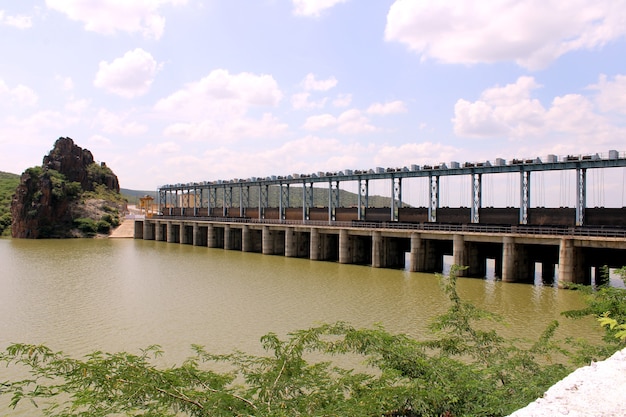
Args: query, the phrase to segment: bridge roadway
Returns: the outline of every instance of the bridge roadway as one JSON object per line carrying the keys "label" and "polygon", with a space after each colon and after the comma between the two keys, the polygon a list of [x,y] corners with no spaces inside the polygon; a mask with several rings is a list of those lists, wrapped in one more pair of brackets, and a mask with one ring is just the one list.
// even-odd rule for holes
{"label": "bridge roadway", "polygon": [[467,266],[461,275],[473,277],[486,277],[488,259],[494,261],[495,275],[506,282],[534,282],[536,264],[541,264],[541,274],[544,282],[592,284],[592,276],[599,283],[603,265],[615,268],[626,265],[626,231],[622,229],[558,228],[519,226],[486,226],[469,224],[459,225],[350,222],[267,220],[240,218],[158,216],[135,221],[134,238],[259,253],[305,258],[317,261],[331,261],[347,264],[369,265],[376,268],[405,268],[413,272],[442,272],[444,255],[450,255],[454,264]]}

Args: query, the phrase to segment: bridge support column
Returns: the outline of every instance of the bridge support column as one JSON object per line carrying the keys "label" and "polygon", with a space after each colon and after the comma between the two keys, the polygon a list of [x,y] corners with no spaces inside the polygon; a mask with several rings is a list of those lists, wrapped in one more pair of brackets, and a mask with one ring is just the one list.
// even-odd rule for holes
{"label": "bridge support column", "polygon": [[517,280],[517,275],[516,270],[518,267],[516,260],[515,243],[514,238],[510,237],[504,237],[503,240],[502,270],[502,281],[507,282],[513,282]]}
{"label": "bridge support column", "polygon": [[232,250],[232,242],[231,229],[230,225],[226,224],[224,227],[224,249],[227,250]]}
{"label": "bridge support column", "polygon": [[192,242],[193,246],[199,246],[202,239],[201,240],[200,233],[200,228],[198,223],[194,221],[193,226],[193,233]]}
{"label": "bridge support column", "polygon": [[[468,262],[466,250],[465,245],[464,236],[460,234],[455,234],[453,237],[453,264],[461,267],[468,266]],[[457,270],[457,276],[467,276],[467,269]]]}
{"label": "bridge support column", "polygon": [[339,263],[346,264],[351,263],[352,257],[352,250],[351,246],[350,237],[346,229],[340,229],[339,238]]}
{"label": "bridge support column", "polygon": [[502,267],[502,282],[518,282],[522,281],[529,282],[534,282],[534,263],[530,262],[527,251],[522,245],[516,244],[515,239],[508,236],[503,238]]}
{"label": "bridge support column", "polygon": [[584,260],[582,254],[576,249],[573,239],[564,238],[560,240],[559,253],[559,269],[558,273],[559,287],[563,287],[567,283],[583,284],[585,276],[584,265]]}
{"label": "bridge support column", "polygon": [[252,241],[251,236],[250,229],[248,225],[243,225],[242,230],[242,251],[245,252],[251,252],[252,250]]}
{"label": "bridge support column", "polygon": [[133,228],[134,226],[133,235],[134,239],[143,239],[143,230],[145,221],[143,222],[138,221],[134,221]]}
{"label": "bridge support column", "polygon": [[285,257],[297,257],[297,246],[294,229],[293,227],[287,227],[285,231]]}
{"label": "bridge support column", "polygon": [[211,248],[215,248],[217,245],[215,231],[213,224],[208,224],[207,229],[207,247]]}
{"label": "bridge support column", "polygon": [[155,240],[157,241],[161,241],[165,240],[163,234],[163,223],[158,221],[156,221],[155,224]]}
{"label": "bridge support column", "polygon": [[143,225],[143,234],[142,238],[145,240],[154,240],[153,223],[147,220],[144,220]]}
{"label": "bridge support column", "polygon": [[274,244],[273,237],[271,231],[268,226],[263,226],[262,233],[262,253],[268,255],[273,255],[274,253]]}
{"label": "bridge support column", "polygon": [[167,242],[170,243],[176,243],[175,229],[176,229],[173,223],[174,222],[168,222],[167,225]]}
{"label": "bridge support column", "polygon": [[435,242],[430,240],[426,240],[426,241],[422,239],[422,244],[424,256],[424,267],[423,271],[432,272],[443,272],[443,258],[442,253],[439,252]]}
{"label": "bridge support column", "polygon": [[478,277],[482,278],[486,277],[487,273],[486,268],[486,257],[484,253],[480,250],[479,246],[469,241],[466,245],[466,260],[468,268],[467,271],[467,276]]}
{"label": "bridge support column", "polygon": [[554,280],[555,270],[555,264],[551,262],[542,262],[542,281],[546,283],[555,281]]}
{"label": "bridge support column", "polygon": [[382,267],[383,259],[382,260],[383,248],[383,244],[382,239],[381,232],[375,230],[372,234],[372,267],[378,268]]}
{"label": "bridge support column", "polygon": [[410,242],[409,268],[410,272],[421,272],[425,270],[425,264],[424,266],[425,256],[425,249],[421,237],[418,233],[411,233]]}
{"label": "bridge support column", "polygon": [[310,260],[319,260],[320,256],[320,238],[319,233],[317,228],[311,228],[310,233],[310,254],[309,256]]}
{"label": "bridge support column", "polygon": [[179,228],[179,237],[178,242],[182,244],[189,244],[188,239],[187,241],[186,227],[185,223],[181,222]]}

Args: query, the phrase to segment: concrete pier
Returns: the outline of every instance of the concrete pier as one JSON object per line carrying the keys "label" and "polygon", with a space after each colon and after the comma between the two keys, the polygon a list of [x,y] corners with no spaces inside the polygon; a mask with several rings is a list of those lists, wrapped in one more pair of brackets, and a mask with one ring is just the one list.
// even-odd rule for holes
{"label": "concrete pier", "polygon": [[134,226],[134,237],[138,239],[163,241],[200,246],[291,257],[302,257],[317,261],[333,261],[345,264],[360,264],[378,268],[398,268],[416,272],[439,272],[443,270],[445,256],[450,256],[453,264],[468,267],[459,274],[470,277],[485,277],[488,259],[492,260],[496,276],[507,282],[535,282],[535,264],[541,265],[541,280],[546,283],[552,283],[557,265],[559,283],[590,283],[593,276],[599,281],[601,266],[620,267],[626,262],[626,238],[564,237],[549,235],[532,235],[446,231],[423,231],[343,226],[295,224],[270,224],[196,220],[192,222],[160,218],[136,220]]}

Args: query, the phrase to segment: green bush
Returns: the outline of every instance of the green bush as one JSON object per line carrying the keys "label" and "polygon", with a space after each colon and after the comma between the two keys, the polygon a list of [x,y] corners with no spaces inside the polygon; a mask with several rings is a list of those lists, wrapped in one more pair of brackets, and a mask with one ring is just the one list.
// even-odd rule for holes
{"label": "green bush", "polygon": [[98,229],[97,223],[93,220],[89,218],[80,218],[73,220],[78,230],[80,230],[84,235],[88,237],[93,236],[97,233]]}
{"label": "green bush", "polygon": [[104,220],[101,220],[96,223],[97,231],[99,233],[103,234],[107,234],[109,233],[111,228],[111,224],[108,222]]}
{"label": "green bush", "polygon": [[119,217],[117,214],[113,215],[108,213],[104,215],[103,215],[101,219],[101,220],[106,222],[109,223],[110,227],[115,227],[119,226],[120,222]]}
{"label": "green bush", "polygon": [[5,213],[0,216],[0,236],[7,235],[11,234],[10,233],[10,227],[12,222],[12,218],[11,213]]}

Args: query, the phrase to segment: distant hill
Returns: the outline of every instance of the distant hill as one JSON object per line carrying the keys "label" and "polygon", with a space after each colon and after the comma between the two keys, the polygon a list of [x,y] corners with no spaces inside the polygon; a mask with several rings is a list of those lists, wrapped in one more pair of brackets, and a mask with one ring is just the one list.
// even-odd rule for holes
{"label": "distant hill", "polygon": [[139,205],[139,198],[144,197],[147,195],[152,197],[156,199],[156,191],[135,190],[120,188],[120,192],[127,200],[130,205]]}
{"label": "distant hill", "polygon": [[20,179],[20,175],[0,171],[0,236],[9,231],[9,227],[11,224],[11,217],[10,210],[11,200],[19,183]]}
{"label": "distant hill", "polygon": [[19,179],[20,176],[17,174],[10,173],[2,171],[0,171],[0,180],[4,180],[9,179],[7,180],[16,179],[20,180]]}
{"label": "distant hill", "polygon": [[[139,205],[139,198],[143,197],[147,195],[157,199],[157,191],[135,190],[121,188],[120,193],[128,200],[129,204]],[[353,207],[357,205],[358,201],[358,194],[339,189],[339,198],[341,207]],[[324,207],[328,206],[328,190],[324,188],[314,188],[314,198],[313,205],[319,207]],[[294,186],[290,191],[290,207],[302,207],[302,189]],[[390,207],[391,198],[382,196],[370,195],[369,200],[370,207]],[[270,206],[276,205],[279,198],[279,190],[277,186],[271,186],[269,189],[269,196]],[[259,199],[258,187],[251,187],[249,197],[251,207],[257,207]],[[239,187],[233,187],[233,206],[239,207]],[[218,189],[218,205],[222,205],[223,192]],[[203,198],[206,198],[206,191]]]}

